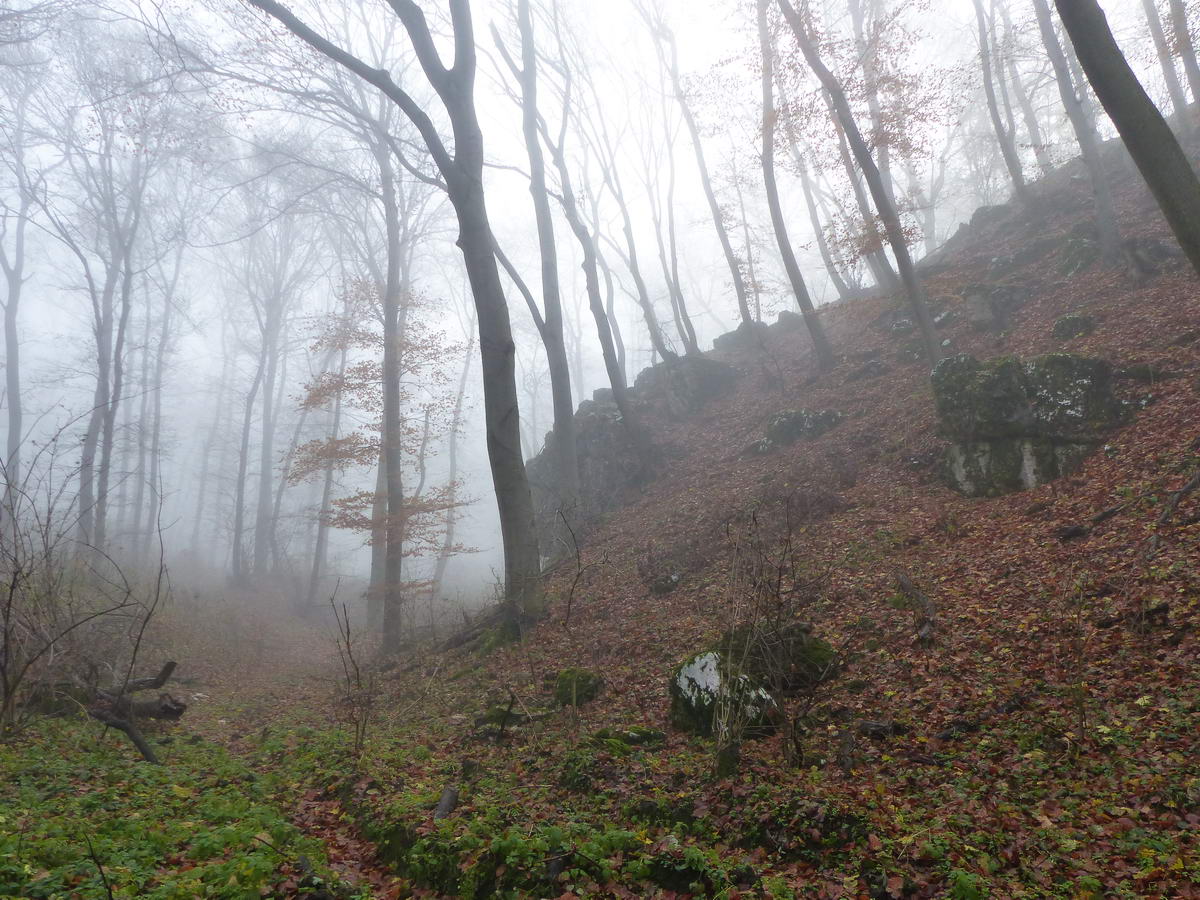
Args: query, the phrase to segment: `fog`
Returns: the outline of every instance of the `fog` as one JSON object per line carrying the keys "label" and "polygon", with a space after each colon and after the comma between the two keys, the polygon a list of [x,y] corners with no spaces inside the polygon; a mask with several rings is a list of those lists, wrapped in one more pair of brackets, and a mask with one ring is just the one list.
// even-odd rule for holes
{"label": "fog", "polygon": [[[588,292],[589,253],[623,381],[667,357],[708,350],[716,336],[800,308],[768,201],[763,162],[762,58],[755,3],[661,0],[399,3],[309,3],[92,3],[49,0],[0,9],[0,257],[5,273],[5,518],[58,535],[78,554],[99,552],[130,574],[169,568],[176,586],[251,603],[270,594],[299,615],[338,595],[357,604],[373,595],[372,620],[390,636],[513,592],[521,549],[500,521],[511,493],[515,459],[538,456],[562,416],[554,399],[574,405],[614,385]],[[977,207],[1006,202],[1015,189],[985,99],[976,8],[969,0],[831,0],[798,5],[885,171],[914,258],[934,252]],[[781,218],[813,306],[874,289],[898,263],[830,116],[823,90],[773,3],[766,24],[774,69],[774,166]],[[983,3],[997,110],[1028,179],[1080,154],[1028,1]],[[1110,0],[1103,5],[1130,61],[1163,110],[1173,98],[1139,2]],[[537,111],[522,122],[522,51],[536,62]],[[482,197],[499,263],[467,225]],[[472,115],[482,137],[482,187],[472,180]],[[1102,138],[1114,132],[1081,81],[1082,96]],[[424,55],[413,39],[422,9],[432,37]],[[505,381],[506,311],[515,352]],[[502,297],[489,290],[488,267],[498,267]],[[533,129],[541,159],[532,159],[523,125]],[[399,464],[394,481],[381,472],[381,456]],[[461,89],[474,56],[473,94]]]}

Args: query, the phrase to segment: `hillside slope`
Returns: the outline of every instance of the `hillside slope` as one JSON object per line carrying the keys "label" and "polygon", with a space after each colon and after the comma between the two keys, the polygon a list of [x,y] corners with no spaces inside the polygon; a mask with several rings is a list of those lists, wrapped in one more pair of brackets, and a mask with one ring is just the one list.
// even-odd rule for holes
{"label": "hillside slope", "polygon": [[[1200,467],[1200,293],[1190,269],[1166,259],[1153,274],[1086,264],[1087,193],[1068,167],[1040,184],[1040,211],[985,210],[928,269],[927,290],[946,317],[947,353],[1028,357],[1062,350],[1109,360],[1132,417],[1074,474],[1037,488],[994,498],[966,498],[946,487],[939,473],[943,450],[926,364],[907,352],[901,300],[874,296],[821,310],[842,363],[818,376],[803,331],[773,326],[760,346],[711,353],[740,372],[732,388],[693,415],[651,423],[664,460],[654,478],[629,494],[551,573],[548,616],[520,644],[417,656],[386,676],[384,711],[360,764],[334,763],[341,737],[278,726],[252,750],[264,765],[289,767],[357,821],[401,879],[391,893],[423,896],[1200,897],[1199,687],[1196,676],[1200,606],[1200,492],[1172,497]],[[783,616],[807,622],[840,652],[840,676],[786,702],[800,727],[743,743],[735,774],[715,776],[715,743],[671,728],[668,684],[673,668],[748,616],[754,580]],[[1149,197],[1127,167],[1116,187],[1124,233],[1144,255],[1168,238]],[[838,410],[841,422],[816,439],[747,453],[780,411]],[[1017,286],[1025,298],[1002,331],[978,330],[967,295],[972,284]],[[553,705],[555,678],[566,667],[581,667],[604,678],[598,698],[582,707]],[[1053,326],[1065,314],[1091,317],[1092,333],[1056,340]],[[454,812],[435,821],[432,811],[448,787],[459,791]],[[933,605],[915,604],[897,585],[903,574]],[[933,620],[932,642],[914,639],[924,620]]]}

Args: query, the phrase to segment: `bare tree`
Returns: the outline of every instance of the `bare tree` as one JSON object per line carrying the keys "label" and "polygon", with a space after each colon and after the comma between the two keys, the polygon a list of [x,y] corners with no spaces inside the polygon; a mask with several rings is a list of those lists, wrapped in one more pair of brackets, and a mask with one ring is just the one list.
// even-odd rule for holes
{"label": "bare tree", "polygon": [[1013,185],[1015,197],[1024,205],[1030,204],[1031,196],[1027,187],[1011,129],[1006,129],[997,101],[992,63],[992,57],[989,47],[989,34],[990,26],[981,0],[973,0],[977,23],[977,29],[984,89],[989,113],[1003,159]]}
{"label": "bare tree", "polygon": [[1180,245],[1195,269],[1200,273],[1200,181],[1170,128],[1136,77],[1112,35],[1103,11],[1095,0],[1056,0],[1058,12],[1090,82],[1160,206]]}
{"label": "bare tree", "polygon": [[476,62],[473,22],[468,0],[450,0],[449,13],[453,36],[453,62],[447,67],[421,9],[411,0],[392,0],[392,9],[405,28],[424,75],[437,94],[450,121],[454,139],[453,150],[447,146],[429,114],[383,70],[376,69],[313,30],[282,5],[271,0],[247,0],[280,22],[301,40],[381,90],[413,122],[436,165],[459,222],[459,243],[476,305],[484,373],[484,394],[488,449],[501,526],[505,558],[505,590],[514,620],[534,611],[540,592],[540,560],[531,499],[521,451],[513,343],[508,311],[498,269],[483,187],[483,142],[474,102]]}
{"label": "bare tree", "polygon": [[774,158],[776,113],[774,99],[774,51],[768,23],[768,0],[757,0],[757,18],[761,57],[762,119],[762,165],[767,201],[778,246],[791,287],[808,330],[819,370],[828,370],[835,365],[836,360],[812,301],[789,239],[776,180]]}
{"label": "bare tree", "polygon": [[806,61],[823,86],[843,128],[847,139],[870,190],[877,210],[885,228],[909,302],[925,345],[927,359],[932,366],[941,358],[941,350],[908,247],[897,209],[888,192],[870,150],[855,121],[854,116],[841,84],[820,58],[815,37],[810,30],[811,23],[806,23],[789,0],[777,0]]}
{"label": "bare tree", "polygon": [[1076,137],[1083,161],[1091,183],[1095,208],[1095,220],[1101,253],[1110,264],[1116,263],[1120,256],[1120,240],[1111,188],[1100,151],[1100,142],[1093,123],[1085,113],[1071,75],[1070,68],[1054,30],[1050,9],[1047,0],[1033,0],[1045,51],[1053,67],[1061,98]]}

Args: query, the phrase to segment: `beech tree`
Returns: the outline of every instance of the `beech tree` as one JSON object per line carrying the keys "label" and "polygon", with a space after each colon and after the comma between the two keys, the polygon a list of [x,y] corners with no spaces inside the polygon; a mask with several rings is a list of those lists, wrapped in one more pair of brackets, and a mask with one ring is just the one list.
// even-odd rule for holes
{"label": "beech tree", "polygon": [[474,103],[474,82],[477,65],[473,21],[468,0],[449,0],[453,47],[452,64],[445,64],[422,10],[411,0],[395,0],[390,5],[405,29],[423,73],[438,96],[453,130],[453,148],[448,147],[430,115],[385,71],[374,68],[312,29],[275,0],[246,0],[280,22],[297,37],[379,89],[400,108],[417,129],[440,174],[459,223],[459,242],[477,310],[484,377],[484,397],[488,450],[501,527],[505,561],[505,592],[513,624],[536,609],[540,592],[540,559],[532,505],[521,449],[513,340],[507,305],[499,275],[483,186],[483,142]]}
{"label": "beech tree", "polygon": [[569,509],[574,505],[578,492],[579,477],[570,368],[566,352],[558,270],[558,253],[547,181],[546,166],[539,133],[538,80],[538,54],[534,31],[534,23],[529,0],[516,0],[516,17],[521,51],[519,64],[507,53],[498,30],[493,26],[494,39],[519,86],[519,102],[522,113],[522,133],[529,163],[530,193],[534,210],[540,261],[542,309],[535,303],[529,303],[530,312],[545,349],[549,370],[554,420],[552,450],[558,461],[560,508]]}
{"label": "beech tree", "polygon": [[1105,15],[1096,0],[1056,0],[1058,12],[1094,91],[1111,119],[1162,210],[1180,245],[1195,269],[1200,274],[1200,180],[1163,117],[1137,78],[1113,36]]}
{"label": "beech tree", "polygon": [[854,115],[840,82],[822,61],[817,49],[816,37],[811,31],[811,23],[806,21],[789,0],[776,0],[806,61],[822,85],[843,129],[847,140],[866,181],[885,229],[909,303],[923,340],[927,359],[932,366],[941,358],[940,344],[936,336],[895,203],[888,191],[870,149],[856,123]]}
{"label": "beech tree", "polygon": [[780,254],[793,292],[809,333],[819,370],[827,370],[833,367],[836,361],[801,272],[789,239],[776,180],[774,160],[776,111],[774,101],[774,51],[768,23],[768,0],[757,0],[757,17],[761,58],[762,118],[762,166],[768,207]]}

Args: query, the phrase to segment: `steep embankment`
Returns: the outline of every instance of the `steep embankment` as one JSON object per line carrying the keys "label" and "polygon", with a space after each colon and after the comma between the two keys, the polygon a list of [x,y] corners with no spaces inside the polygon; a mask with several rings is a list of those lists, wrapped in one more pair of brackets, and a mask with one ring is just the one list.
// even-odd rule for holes
{"label": "steep embankment", "polygon": [[[1200,301],[1191,270],[1167,260],[1153,275],[1088,263],[1087,193],[1067,169],[1044,182],[1037,213],[987,209],[931,265],[926,287],[944,317],[947,352],[1028,357],[1061,350],[1108,359],[1117,373],[1116,393],[1133,412],[1073,474],[1035,489],[984,500],[950,491],[939,474],[944,452],[926,364],[913,356],[899,298],[867,298],[822,309],[833,344],[845,357],[834,371],[817,375],[802,330],[773,326],[762,345],[713,353],[740,373],[732,388],[691,415],[651,423],[664,460],[654,479],[629,493],[549,578],[549,616],[521,643],[486,652],[462,649],[422,660],[388,676],[386,708],[403,711],[374,729],[375,741],[356,775],[324,774],[409,885],[446,895],[645,896],[659,891],[714,896],[1198,896],[1200,686],[1196,682],[1200,589],[1200,491],[1168,510],[1173,495],[1200,466]],[[677,663],[747,617],[754,579],[779,583],[773,599],[840,650],[841,676],[789,703],[804,710],[798,730],[745,743],[735,775],[715,778],[713,742],[671,729],[667,680]],[[1117,188],[1123,230],[1143,255],[1167,238],[1149,197],[1126,167]],[[838,410],[841,422],[817,438],[747,453],[781,410]],[[552,707],[555,675],[569,665],[589,669],[605,679],[599,698],[579,708]],[[1055,338],[1055,323],[1067,314],[1090,317],[1091,333]],[[460,791],[455,812],[434,822],[432,809],[447,785]],[[896,588],[901,572],[933,603],[925,608]],[[272,738],[274,754],[313,744],[310,738]],[[916,627],[933,613],[933,642],[915,640]]]}

